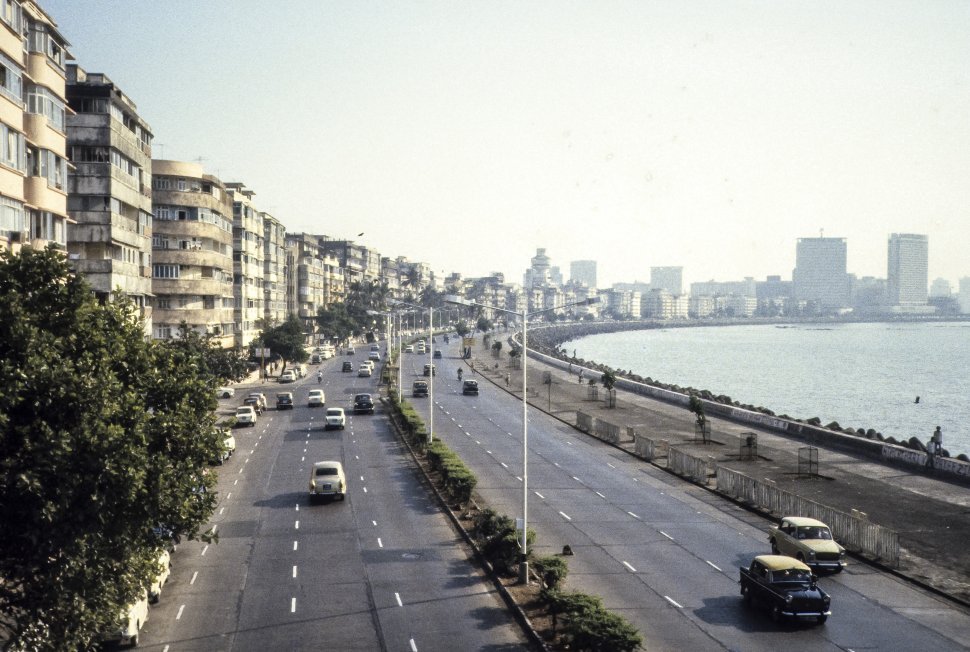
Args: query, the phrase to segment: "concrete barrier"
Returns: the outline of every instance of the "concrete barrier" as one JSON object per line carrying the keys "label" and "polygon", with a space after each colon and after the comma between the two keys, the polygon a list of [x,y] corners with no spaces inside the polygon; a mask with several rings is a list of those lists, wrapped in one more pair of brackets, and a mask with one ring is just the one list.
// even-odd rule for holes
{"label": "concrete barrier", "polygon": [[594,420],[592,416],[583,412],[577,411],[576,414],[576,427],[580,430],[586,433],[592,433],[594,425]]}
{"label": "concrete barrier", "polygon": [[599,419],[595,419],[595,435],[601,439],[615,445],[620,444],[620,435],[621,431],[620,426],[609,423]]}
{"label": "concrete barrier", "polygon": [[708,484],[712,469],[716,469],[717,465],[711,457],[702,458],[689,455],[675,447],[670,447],[668,454],[668,469],[677,474],[704,485]]}

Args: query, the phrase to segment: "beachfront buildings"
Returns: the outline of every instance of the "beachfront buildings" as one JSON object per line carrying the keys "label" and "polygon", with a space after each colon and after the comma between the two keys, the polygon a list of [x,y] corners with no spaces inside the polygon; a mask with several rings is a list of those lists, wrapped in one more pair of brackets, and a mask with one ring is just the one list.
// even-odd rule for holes
{"label": "beachfront buildings", "polygon": [[928,239],[926,235],[894,233],[889,237],[887,263],[887,303],[895,311],[909,311],[926,307],[928,295]]}
{"label": "beachfront buildings", "polygon": [[151,129],[139,115],[135,104],[104,74],[87,72],[75,64],[67,64],[66,96],[71,110],[66,117],[68,153],[73,169],[68,176],[68,211],[73,222],[67,226],[67,246],[74,269],[83,274],[97,296],[103,300],[114,300],[119,290],[139,308],[147,333],[151,333],[152,274],[151,269],[152,244]]}
{"label": "beachfront buildings", "polygon": [[152,286],[155,297],[152,334],[157,340],[178,336],[180,324],[184,321],[190,329],[213,335],[217,343],[229,348],[236,343],[235,304],[233,282],[233,207],[225,186],[217,177],[205,173],[200,164],[165,160],[152,160],[153,211]]}
{"label": "beachfront buildings", "polygon": [[850,292],[849,277],[847,273],[847,244],[845,238],[817,237],[819,238],[798,238],[796,246],[796,264],[792,275],[794,300],[821,312],[838,311],[849,306]]}
{"label": "beachfront buildings", "polygon": [[55,23],[36,2],[0,2],[0,247],[16,251],[27,243],[38,249],[50,244],[65,249],[67,241],[67,227],[71,220],[67,209],[66,92],[66,62],[69,58],[68,43],[59,32]]}

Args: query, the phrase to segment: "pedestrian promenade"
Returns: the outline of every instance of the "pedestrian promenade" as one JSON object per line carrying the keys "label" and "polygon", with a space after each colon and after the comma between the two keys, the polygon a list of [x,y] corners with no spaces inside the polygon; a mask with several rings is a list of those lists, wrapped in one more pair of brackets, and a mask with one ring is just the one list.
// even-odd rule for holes
{"label": "pedestrian promenade", "polygon": [[[600,373],[586,370],[581,384],[577,375],[530,358],[528,362],[529,404],[573,426],[577,423],[577,411],[619,426],[624,435],[629,427],[652,439],[664,441],[696,457],[711,457],[715,463],[844,512],[863,511],[870,521],[899,533],[900,562],[893,570],[970,603],[970,488],[818,446],[818,475],[807,476],[798,472],[798,449],[806,444],[765,430],[712,417],[710,443],[695,443],[695,415],[684,408],[616,389],[616,407],[607,407],[600,385],[598,401],[591,398],[587,381],[594,376],[598,382]],[[509,369],[507,355],[497,359],[488,351],[475,347],[467,373],[476,374],[494,383],[496,387],[521,397],[521,369]],[[751,432],[757,433],[757,457],[749,460],[738,459],[742,438]],[[618,446],[634,455],[634,442],[626,436]],[[666,467],[665,455],[654,460],[656,465]]]}

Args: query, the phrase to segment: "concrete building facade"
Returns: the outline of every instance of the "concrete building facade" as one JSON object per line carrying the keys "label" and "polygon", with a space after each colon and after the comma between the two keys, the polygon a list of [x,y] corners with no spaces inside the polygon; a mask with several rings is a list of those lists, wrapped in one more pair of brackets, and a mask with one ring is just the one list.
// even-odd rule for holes
{"label": "concrete building facade", "polygon": [[229,200],[232,204],[233,226],[233,275],[235,343],[239,347],[245,347],[257,338],[261,329],[264,310],[264,242],[263,213],[255,208],[253,198],[255,193],[240,182],[225,183]]}
{"label": "concrete building facade", "polygon": [[281,324],[287,318],[287,292],[286,277],[287,273],[286,256],[286,230],[282,223],[274,217],[262,212],[263,230],[263,320],[267,326]]}
{"label": "concrete building facade", "polygon": [[574,282],[582,283],[591,288],[597,288],[597,262],[594,260],[580,260],[570,262],[570,280]]}
{"label": "concrete building facade", "polygon": [[926,235],[894,233],[889,237],[887,263],[887,299],[890,306],[901,307],[926,306],[928,297],[928,239]]}
{"label": "concrete building facade", "polygon": [[675,266],[668,266],[666,267],[651,267],[650,285],[651,289],[664,290],[675,296],[683,295],[683,267]]}
{"label": "concrete building facade", "polygon": [[847,272],[847,244],[845,238],[819,238],[798,238],[796,248],[796,265],[792,275],[794,299],[798,302],[813,304],[820,310],[825,311],[849,307],[850,292],[849,279]]}
{"label": "concrete building facade", "polygon": [[152,247],[151,129],[139,115],[135,104],[103,73],[88,73],[74,64],[68,64],[66,94],[71,111],[66,117],[68,151],[73,169],[68,176],[68,211],[74,223],[68,225],[67,248],[76,270],[84,275],[95,293],[104,300],[114,300],[116,291],[124,293],[141,311],[147,333],[151,333]]}
{"label": "concrete building facade", "polygon": [[235,304],[233,285],[233,207],[223,183],[216,177],[205,173],[200,164],[163,160],[152,160],[153,211],[153,292],[155,296],[153,314],[153,338],[165,339],[177,336],[180,324],[184,321],[193,330],[212,334],[223,347],[231,347],[236,343]]}

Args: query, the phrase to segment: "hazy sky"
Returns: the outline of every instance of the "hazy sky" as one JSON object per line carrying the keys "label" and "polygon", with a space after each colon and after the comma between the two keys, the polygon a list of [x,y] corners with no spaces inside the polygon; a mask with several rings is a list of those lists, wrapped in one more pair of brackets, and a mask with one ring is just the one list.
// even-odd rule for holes
{"label": "hazy sky", "polygon": [[861,1],[514,1],[331,2],[320,0],[39,0],[60,26],[80,67],[107,74],[136,104],[155,132],[154,158],[197,160],[224,181],[241,181],[256,192],[257,206],[281,219],[287,229],[353,238],[386,254],[429,262],[434,270],[473,276],[499,270],[518,283],[537,247],[543,247],[567,276],[570,260],[597,259],[601,284],[648,279],[650,266],[683,265],[685,282],[778,274],[790,280],[797,237],[847,237],[850,273],[885,278],[888,235],[894,231],[929,235],[929,280],[970,275],[970,1]]}

